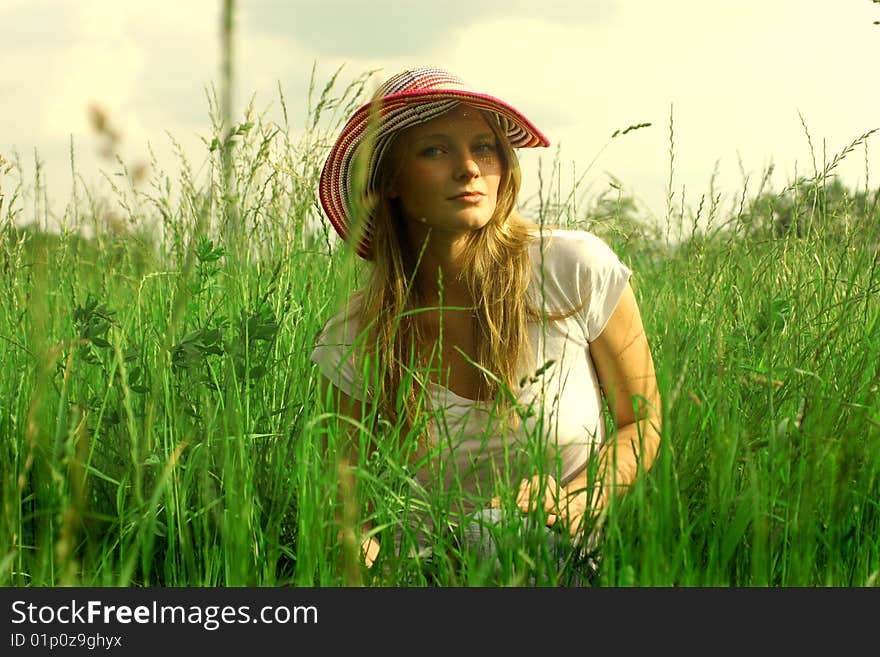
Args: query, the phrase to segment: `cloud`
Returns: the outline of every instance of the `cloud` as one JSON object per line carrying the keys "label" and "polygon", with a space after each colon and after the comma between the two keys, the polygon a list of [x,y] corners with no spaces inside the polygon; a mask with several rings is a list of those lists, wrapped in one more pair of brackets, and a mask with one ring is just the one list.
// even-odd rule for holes
{"label": "cloud", "polygon": [[380,59],[405,54],[410,57],[424,56],[448,48],[462,29],[476,29],[499,18],[517,17],[533,18],[562,25],[572,21],[587,21],[598,26],[617,14],[613,4],[596,0],[583,0],[573,3],[567,0],[546,0],[538,4],[531,0],[508,0],[502,3],[483,0],[451,0],[435,4],[394,0],[375,0],[369,3],[358,0],[303,0],[292,3],[282,0],[254,0],[242,6],[242,22],[247,32],[280,35],[295,41],[318,57]]}
{"label": "cloud", "polygon": [[4,29],[2,46],[5,53],[26,52],[31,55],[41,50],[65,48],[76,42],[77,38],[75,34],[70,28],[77,10],[74,3],[58,6],[50,0],[28,2],[12,0],[5,0],[0,11],[0,23],[7,26],[14,25],[14,29]]}
{"label": "cloud", "polygon": [[[630,188],[666,203],[670,104],[675,104],[675,188],[704,189],[718,160],[728,188],[738,191],[741,179],[738,157],[755,178],[766,161],[776,160],[779,171],[813,167],[798,111],[802,112],[817,150],[828,147],[829,157],[861,133],[876,127],[877,86],[868,83],[878,46],[873,3],[843,3],[833,10],[796,0],[766,3],[755,0],[724,4],[679,0],[657,3],[628,3],[603,0],[412,1],[396,0],[241,0],[237,5],[234,46],[238,117],[254,92],[258,111],[278,103],[278,84],[284,92],[291,126],[304,125],[312,64],[319,90],[340,65],[344,65],[337,89],[369,69],[379,69],[375,83],[407,66],[438,65],[457,73],[474,86],[500,96],[527,114],[561,149],[561,159],[583,171],[615,130],[648,120],[653,126],[615,141],[596,162],[590,177],[605,185],[605,170],[621,178]],[[107,109],[124,138],[124,145],[143,156],[147,140],[160,151],[172,133],[198,162],[205,151],[196,135],[208,136],[211,127],[204,87],[219,81],[219,3],[215,0],[155,0],[151,4],[98,0],[0,0],[0,22],[4,27],[0,73],[0,151],[9,156],[12,146],[26,157],[35,146],[46,161],[48,177],[69,179],[68,142],[73,134],[81,169],[90,169],[86,156],[97,150],[86,120],[88,106],[95,101]],[[847,158],[858,176],[864,177],[866,152]],[[555,154],[539,148],[545,161]],[[169,158],[159,151],[160,166]]]}

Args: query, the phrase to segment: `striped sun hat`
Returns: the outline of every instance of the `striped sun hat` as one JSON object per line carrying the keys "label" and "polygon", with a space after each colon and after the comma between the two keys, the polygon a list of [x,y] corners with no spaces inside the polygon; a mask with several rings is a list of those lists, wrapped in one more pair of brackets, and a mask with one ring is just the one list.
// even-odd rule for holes
{"label": "striped sun hat", "polygon": [[[443,114],[460,103],[494,112],[513,147],[549,146],[549,141],[533,123],[517,110],[502,100],[473,90],[458,77],[438,68],[418,68],[404,71],[387,80],[375,93],[372,100],[361,107],[350,117],[327,157],[320,177],[319,196],[324,210],[335,229],[343,239],[347,239],[351,225],[355,161],[366,155],[361,153],[367,147],[369,156],[366,164],[366,194],[374,192],[378,165],[394,134],[401,130],[426,122]],[[371,258],[370,245],[372,226],[369,219],[357,248],[357,254],[366,259]]]}

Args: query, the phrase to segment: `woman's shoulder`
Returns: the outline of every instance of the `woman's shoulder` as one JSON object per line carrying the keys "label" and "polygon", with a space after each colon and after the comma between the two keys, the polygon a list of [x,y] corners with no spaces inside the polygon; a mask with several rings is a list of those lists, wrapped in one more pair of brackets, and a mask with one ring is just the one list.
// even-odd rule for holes
{"label": "woman's shoulder", "polygon": [[594,233],[582,229],[538,227],[532,233],[530,245],[533,262],[540,261],[548,268],[579,266],[590,267],[607,263],[619,262],[619,257],[606,241]]}
{"label": "woman's shoulder", "polygon": [[363,334],[360,324],[357,299],[353,298],[336,311],[325,323],[316,340],[310,359],[316,363],[324,376],[334,385],[346,394],[355,399],[363,399],[367,393],[363,392],[356,351],[359,345],[363,343]]}
{"label": "woman's shoulder", "polygon": [[348,298],[325,322],[319,338],[319,343],[347,346],[352,346],[356,341],[362,327],[361,310],[362,302],[359,295],[355,294]]}
{"label": "woman's shoulder", "polygon": [[575,229],[543,229],[532,242],[533,284],[541,297],[549,302],[548,306],[564,312],[578,307],[586,341],[592,341],[600,333],[617,303],[632,273],[629,267],[621,261],[617,254],[604,239],[588,231]]}

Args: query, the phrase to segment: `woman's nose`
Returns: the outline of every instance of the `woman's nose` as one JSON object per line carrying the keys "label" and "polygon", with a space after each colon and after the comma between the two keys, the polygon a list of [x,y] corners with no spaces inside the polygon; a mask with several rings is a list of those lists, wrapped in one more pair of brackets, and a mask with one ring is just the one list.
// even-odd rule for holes
{"label": "woman's nose", "polygon": [[477,177],[480,175],[480,169],[477,163],[470,154],[462,157],[456,169],[456,177],[462,179],[469,179]]}

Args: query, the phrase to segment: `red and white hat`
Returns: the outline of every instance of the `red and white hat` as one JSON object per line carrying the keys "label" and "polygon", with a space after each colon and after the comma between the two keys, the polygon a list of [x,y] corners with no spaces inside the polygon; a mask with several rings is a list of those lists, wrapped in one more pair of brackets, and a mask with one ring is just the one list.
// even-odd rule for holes
{"label": "red and white hat", "polygon": [[[426,122],[443,114],[461,103],[496,113],[501,127],[513,147],[548,147],[549,141],[533,123],[517,110],[502,100],[473,90],[457,77],[438,68],[418,68],[404,71],[387,80],[375,93],[372,100],[361,107],[350,117],[326,159],[320,178],[319,197],[324,210],[335,229],[343,239],[347,239],[352,220],[353,171],[364,147],[369,148],[369,157],[366,163],[366,194],[374,192],[378,165],[395,132]],[[369,259],[372,228],[369,219],[356,250],[361,257]]]}

